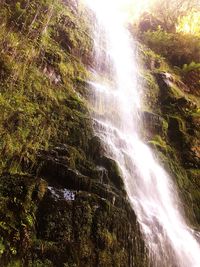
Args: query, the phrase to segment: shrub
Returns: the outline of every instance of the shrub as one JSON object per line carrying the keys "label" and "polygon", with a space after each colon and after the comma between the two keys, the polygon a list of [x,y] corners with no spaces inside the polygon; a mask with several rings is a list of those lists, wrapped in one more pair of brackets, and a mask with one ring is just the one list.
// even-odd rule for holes
{"label": "shrub", "polygon": [[165,31],[160,28],[155,31],[148,31],[140,34],[140,39],[150,48],[155,52],[166,58],[171,65],[181,67],[185,64],[189,64],[193,61],[200,62],[200,37],[188,34],[178,33],[169,33]]}

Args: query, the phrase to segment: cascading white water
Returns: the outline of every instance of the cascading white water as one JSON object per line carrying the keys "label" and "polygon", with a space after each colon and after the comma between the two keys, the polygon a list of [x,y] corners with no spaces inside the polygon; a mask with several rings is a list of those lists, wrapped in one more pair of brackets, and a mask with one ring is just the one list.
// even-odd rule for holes
{"label": "cascading white water", "polygon": [[[176,192],[176,188],[171,179],[157,161],[148,146],[141,141],[138,132],[138,125],[140,121],[138,114],[140,107],[140,98],[138,90],[135,53],[134,49],[134,45],[128,31],[125,27],[123,17],[116,6],[119,1],[106,0],[86,0],[88,7],[96,14],[97,22],[94,38],[96,53],[96,76],[100,75],[98,67],[104,66],[104,67],[111,77],[113,83],[109,83],[102,80],[98,83],[90,82],[94,92],[95,101],[94,102],[97,113],[94,117],[94,129],[104,144],[107,149],[106,153],[117,162],[123,175],[126,188],[131,204],[136,214],[141,227],[147,247],[149,248],[151,266],[158,267],[200,267],[200,247],[191,230],[187,225],[179,207],[179,200]],[[104,40],[100,42],[103,33]]]}

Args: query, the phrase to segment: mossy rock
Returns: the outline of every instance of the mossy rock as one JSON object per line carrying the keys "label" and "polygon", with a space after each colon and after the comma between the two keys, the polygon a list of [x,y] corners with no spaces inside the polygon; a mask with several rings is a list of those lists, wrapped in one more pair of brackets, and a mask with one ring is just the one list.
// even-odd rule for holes
{"label": "mossy rock", "polygon": [[117,164],[114,160],[105,156],[103,156],[103,157],[99,159],[99,164],[106,168],[108,171],[108,175],[111,180],[111,181],[116,187],[118,189],[126,194],[125,191],[124,187],[124,183],[121,172],[118,165]]}
{"label": "mossy rock", "polygon": [[0,216],[1,220],[0,225],[0,230],[2,238],[2,249],[1,258],[2,266],[6,266],[12,259],[25,256],[26,252],[30,247],[32,242],[31,240],[34,235],[35,223],[35,213],[37,208],[37,204],[41,201],[46,191],[47,187],[46,182],[40,179],[34,179],[33,177],[24,175],[13,175],[5,174],[1,176],[0,183],[0,197],[1,205]]}

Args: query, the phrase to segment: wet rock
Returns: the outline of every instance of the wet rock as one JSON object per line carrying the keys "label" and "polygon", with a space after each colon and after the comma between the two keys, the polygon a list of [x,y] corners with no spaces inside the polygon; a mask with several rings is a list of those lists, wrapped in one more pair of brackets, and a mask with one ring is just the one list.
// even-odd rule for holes
{"label": "wet rock", "polygon": [[94,161],[98,161],[98,159],[102,157],[104,155],[105,151],[105,148],[104,150],[103,145],[101,139],[97,136],[94,136],[89,142],[89,148],[91,157]]}
{"label": "wet rock", "polygon": [[42,163],[40,169],[39,168],[38,173],[41,177],[42,176],[51,181],[54,181],[59,184],[70,189],[74,189],[81,190],[79,189],[85,190],[87,189],[90,183],[90,181],[89,177],[82,175],[79,171],[68,168],[67,166],[62,163],[51,157],[49,157],[43,162]]}
{"label": "wet rock", "polygon": [[200,89],[199,91],[200,85],[200,70],[198,69],[190,71],[184,75],[183,79],[185,83],[188,87],[189,88],[189,92],[195,95],[196,96],[200,96]]}
{"label": "wet rock", "polygon": [[141,115],[142,115],[142,121],[143,119],[144,128],[149,132],[144,134],[148,135],[148,138],[150,138],[157,134],[161,136],[164,136],[166,132],[167,125],[165,120],[159,115],[151,112],[144,111]]}
{"label": "wet rock", "polygon": [[180,150],[184,149],[186,145],[185,134],[184,136],[183,129],[184,125],[182,120],[180,118],[176,117],[172,117],[170,116],[168,120],[169,120],[168,134],[169,138],[177,147]]}
{"label": "wet rock", "polygon": [[[133,227],[135,214],[131,214],[131,210],[118,209],[112,206],[109,202],[90,193],[82,192],[77,193],[76,198],[73,202],[54,198],[50,192],[48,192],[40,205],[36,216],[38,220],[37,231],[38,242],[33,245],[41,261],[48,260],[52,262],[54,266],[68,266],[75,265],[79,267],[108,266],[110,261],[114,264],[117,262],[123,267],[130,263],[131,258],[126,251],[128,247],[133,249],[133,241],[131,238],[131,230],[136,231]],[[106,259],[102,259],[101,255],[106,251],[110,255],[108,263]],[[132,218],[130,224],[127,224],[128,217]],[[121,247],[123,247],[123,254],[121,248]],[[116,224],[116,219],[119,222]],[[139,261],[137,266],[140,266]],[[116,218],[120,215],[119,219]],[[146,265],[142,264],[141,267]],[[115,251],[113,255],[112,251]]]}
{"label": "wet rock", "polygon": [[[49,182],[51,186],[59,188],[60,187],[65,188],[69,190],[82,191],[91,192],[96,194],[103,198],[113,202],[113,199],[116,199],[117,194],[119,194],[118,190],[122,191],[124,195],[125,194],[123,182],[122,178],[119,174],[118,168],[116,164],[113,160],[104,158],[101,163],[102,165],[95,168],[90,174],[97,175],[94,177],[85,176],[76,169],[70,169],[66,162],[63,162],[63,157],[60,158],[57,153],[60,152],[60,148],[58,147],[53,150],[53,152],[49,155],[46,154],[42,156],[41,161],[40,167],[37,172],[39,176],[44,177]],[[66,150],[63,147],[62,154],[65,154]],[[120,201],[116,201],[116,203],[121,203],[122,201],[121,199]]]}
{"label": "wet rock", "polygon": [[199,148],[200,146],[198,137],[195,136],[195,132],[188,131],[186,127],[187,126],[184,121],[177,117],[169,117],[169,122],[168,135],[169,139],[178,151],[183,164],[186,168],[199,168],[200,164],[200,152]]}
{"label": "wet rock", "polygon": [[[161,71],[155,68],[153,70],[150,64],[148,67],[151,71],[148,75],[152,75],[155,79],[147,79],[151,81],[150,86],[151,92],[157,92],[157,88],[159,89],[158,94],[149,93],[146,103],[147,107],[147,110],[153,110],[154,113],[164,119],[165,130],[162,135],[157,131],[155,131],[156,121],[148,113],[146,126],[148,131],[148,119],[153,126],[150,131],[149,137],[145,139],[155,152],[156,156],[158,156],[161,163],[177,185],[186,215],[192,224],[199,229],[199,202],[198,185],[197,181],[199,177],[199,141],[200,137],[199,132],[199,106],[198,101],[195,95],[189,95],[192,91],[192,82],[195,82],[194,78],[198,81],[198,75],[195,77],[191,74],[191,79],[186,80],[182,79],[173,73],[173,69],[170,67],[163,67],[170,70],[167,72]],[[155,96],[157,98],[153,101],[158,105],[151,106],[151,99]],[[144,53],[145,61],[150,61],[148,57],[149,53]]]}
{"label": "wet rock", "polygon": [[4,248],[5,246],[5,251],[1,249],[0,257],[1,265],[6,266],[10,262],[14,255],[16,257],[26,258],[26,252],[30,249],[32,241],[32,233],[33,235],[35,221],[34,221],[36,209],[37,206],[43,198],[47,190],[47,184],[44,180],[30,176],[22,175],[12,175],[8,173],[3,173],[0,178],[0,200],[1,204],[0,213],[0,231],[1,241]]}
{"label": "wet rock", "polygon": [[50,191],[52,195],[55,199],[56,200],[60,200],[73,201],[75,200],[76,195],[75,191],[70,190],[66,188],[58,188],[50,186],[48,186],[48,190]]}
{"label": "wet rock", "polygon": [[[196,103],[192,101],[187,97],[180,93],[182,89],[176,89],[177,86],[183,87],[182,83],[174,79],[173,75],[172,75],[168,73],[163,72],[159,73],[155,73],[154,75],[159,86],[160,92],[159,100],[161,104],[162,112],[173,113],[173,112],[177,113],[179,112],[186,113],[190,110],[195,110],[197,107]],[[184,87],[183,90],[185,90]]]}
{"label": "wet rock", "polygon": [[[10,172],[0,177],[0,262],[1,267],[14,266],[74,267],[115,266],[125,267],[130,266],[145,267],[147,258],[139,256],[143,253],[144,246],[135,215],[130,205],[123,187],[123,181],[116,165],[112,160],[103,158],[104,151],[93,132],[86,103],[80,100],[78,93],[92,95],[86,81],[88,77],[88,69],[85,65],[92,67],[92,41],[88,30],[91,25],[87,25],[87,13],[80,9],[76,0],[62,0],[52,6],[50,1],[1,1],[1,12],[8,23],[1,25],[9,33],[2,40],[2,50],[6,57],[1,56],[0,78],[2,86],[2,109],[5,122],[1,124],[3,137],[2,168]],[[17,107],[23,107],[23,112],[15,113]],[[107,71],[107,66],[103,66],[102,72]],[[10,173],[21,173],[16,176]]]}
{"label": "wet rock", "polygon": [[155,73],[154,75],[156,79],[158,85],[160,89],[160,99],[162,104],[168,103],[168,105],[173,98],[174,100],[174,95],[171,95],[170,92],[170,87],[168,79],[167,74],[163,72],[164,73],[160,72],[162,73]]}
{"label": "wet rock", "polygon": [[113,160],[109,158],[104,156],[105,157],[103,157],[99,159],[99,163],[108,170],[108,175],[112,182],[116,187],[116,188],[125,193],[124,184],[122,176],[118,166],[116,162]]}

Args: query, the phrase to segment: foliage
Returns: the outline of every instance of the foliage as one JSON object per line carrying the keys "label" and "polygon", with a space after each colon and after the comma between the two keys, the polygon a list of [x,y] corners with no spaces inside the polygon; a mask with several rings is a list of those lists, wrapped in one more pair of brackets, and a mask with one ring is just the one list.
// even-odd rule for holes
{"label": "foliage", "polygon": [[171,65],[181,67],[185,64],[189,64],[193,61],[200,62],[200,38],[196,36],[191,36],[189,33],[188,35],[180,33],[168,33],[160,28],[155,31],[148,31],[140,34],[140,38],[145,44],[155,52],[161,55],[166,58]]}
{"label": "foliage", "polygon": [[[80,123],[84,128],[82,120],[83,115],[80,111],[86,113],[86,109],[83,103],[76,95],[74,91],[74,80],[78,77],[83,80],[87,77],[87,72],[83,62],[83,55],[90,46],[91,41],[86,34],[87,28],[85,19],[79,21],[74,13],[71,12],[70,6],[66,6],[62,1],[45,0],[39,1],[35,0],[25,1],[0,1],[0,14],[4,16],[4,20],[0,19],[0,46],[1,50],[0,55],[0,111],[1,115],[0,120],[0,151],[1,155],[0,168],[0,172],[9,170],[13,172],[18,172],[21,168],[26,169],[30,167],[34,164],[36,155],[39,150],[43,149],[47,150],[49,146],[70,138],[72,144],[77,141],[78,134],[74,136],[75,129]],[[69,109],[65,103],[73,100],[74,106]],[[70,54],[66,47],[62,46],[63,40],[70,46]],[[62,35],[57,35],[59,30],[62,26]],[[74,57],[80,53],[78,58]],[[77,26],[74,28],[75,22]],[[73,138],[69,137],[73,134]],[[80,141],[83,145],[84,141]]]}
{"label": "foliage", "polygon": [[[65,266],[95,266],[98,259],[102,266],[108,265],[108,261],[117,266],[128,266],[128,250],[133,251],[132,244],[126,249],[126,238],[120,235],[122,227],[125,235],[134,238],[135,217],[128,219],[132,211],[125,211],[124,206],[130,207],[121,198],[118,202],[123,204],[123,208],[116,208],[107,200],[108,196],[113,201],[114,190],[120,190],[111,182],[113,189],[105,190],[102,184],[92,181],[103,176],[94,168],[92,160],[86,160],[92,155],[86,154],[92,132],[87,108],[84,100],[78,95],[79,89],[84,96],[86,88],[87,71],[85,65],[90,56],[91,46],[91,40],[87,33],[86,17],[70,6],[69,1],[53,1],[47,0],[37,1],[7,1],[0,2],[0,14],[6,14],[5,20],[0,19],[1,24],[0,35],[0,151],[1,155],[0,170],[0,260],[2,266]],[[55,179],[56,185],[63,172],[63,179],[69,186],[70,175],[65,175],[65,168],[72,168],[71,172],[77,176],[76,190],[80,191],[73,202],[54,199],[48,190],[47,182],[37,177],[42,177],[49,181],[47,176],[51,173],[46,166],[45,175],[39,172],[44,164],[42,157],[44,152],[44,160],[55,159],[55,166],[51,163],[54,171],[61,170]],[[116,178],[121,182],[117,168],[112,161],[108,161],[111,175],[109,182]],[[84,181],[86,193],[78,189]],[[59,145],[60,145],[60,166],[57,169]],[[138,257],[138,266],[144,266],[143,261]],[[104,253],[106,245],[110,251]],[[118,221],[118,225],[113,225],[114,221]],[[91,179],[83,175],[90,175]],[[51,146],[56,149],[51,151]],[[115,197],[120,198],[120,193]],[[94,194],[90,193],[93,188]]]}
{"label": "foliage", "polygon": [[184,64],[183,66],[183,70],[184,72],[188,72],[193,70],[200,69],[200,63],[191,62],[188,66],[188,64]]}
{"label": "foliage", "polygon": [[194,11],[192,12],[191,12],[187,15],[179,18],[177,27],[176,28],[176,29],[178,32],[189,33],[191,34],[200,36],[200,12]]}
{"label": "foliage", "polygon": [[181,71],[184,75],[185,74],[191,71],[198,70],[200,69],[200,63],[191,62],[190,64],[184,64]]}
{"label": "foliage", "polygon": [[199,0],[157,0],[153,6],[151,10],[151,13],[161,22],[161,26],[162,26],[164,30],[171,32],[175,32],[175,27],[179,18],[187,14],[192,10],[198,8],[199,8]]}

